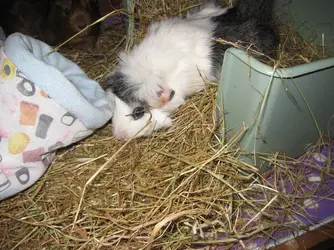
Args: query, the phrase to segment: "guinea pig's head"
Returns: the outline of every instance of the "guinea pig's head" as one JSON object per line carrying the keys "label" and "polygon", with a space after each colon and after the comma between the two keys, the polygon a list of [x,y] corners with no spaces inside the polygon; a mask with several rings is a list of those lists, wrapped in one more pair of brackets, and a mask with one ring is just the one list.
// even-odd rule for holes
{"label": "guinea pig's head", "polygon": [[172,126],[172,121],[170,117],[169,118],[169,113],[158,109],[150,109],[146,106],[144,106],[139,103],[132,102],[131,104],[126,103],[117,96],[109,89],[107,87],[106,91],[109,99],[114,105],[114,113],[112,119],[112,133],[115,138],[119,140],[126,141],[130,140],[132,138],[136,138],[143,137],[151,135],[155,131]]}
{"label": "guinea pig's head", "polygon": [[[49,21],[52,22],[55,28],[55,35],[60,39],[65,40],[71,37],[84,29],[95,21],[101,17],[99,10],[98,0],[51,0],[51,6],[49,14]],[[100,35],[101,23],[98,23],[88,28],[81,33],[75,38],[68,43],[83,46],[94,47],[99,36]]]}
{"label": "guinea pig's head", "polygon": [[[159,67],[151,61],[150,51],[144,50],[140,47],[136,47],[130,52],[123,52],[119,53],[120,62],[117,68],[107,76],[106,81],[112,83],[110,86],[114,93],[127,103],[136,102],[154,109],[160,109],[171,101],[175,94],[175,90],[168,85],[165,73],[158,70],[164,67]],[[159,60],[163,62],[163,59]]]}

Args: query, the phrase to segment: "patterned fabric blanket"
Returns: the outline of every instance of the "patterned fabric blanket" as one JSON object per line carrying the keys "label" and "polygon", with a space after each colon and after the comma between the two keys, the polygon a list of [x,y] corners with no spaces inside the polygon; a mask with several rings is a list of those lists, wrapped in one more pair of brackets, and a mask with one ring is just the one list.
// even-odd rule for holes
{"label": "patterned fabric blanket", "polygon": [[113,114],[113,109],[100,85],[88,77],[80,67],[57,52],[49,53],[52,48],[45,43],[22,34],[16,33],[8,37],[0,48],[0,200],[12,196],[33,185],[44,173],[51,163],[57,149],[70,145],[92,134],[94,130],[106,124]]}

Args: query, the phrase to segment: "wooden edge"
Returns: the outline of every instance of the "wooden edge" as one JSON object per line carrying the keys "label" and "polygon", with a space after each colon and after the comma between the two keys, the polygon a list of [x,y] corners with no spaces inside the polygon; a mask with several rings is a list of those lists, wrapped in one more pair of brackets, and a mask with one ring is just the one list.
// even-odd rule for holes
{"label": "wooden edge", "polygon": [[308,232],[303,235],[296,238],[288,241],[284,243],[273,248],[271,249],[274,250],[302,250],[309,249],[315,246],[320,243],[325,241],[331,238],[334,238],[334,222],[330,223],[316,229],[313,231]]}

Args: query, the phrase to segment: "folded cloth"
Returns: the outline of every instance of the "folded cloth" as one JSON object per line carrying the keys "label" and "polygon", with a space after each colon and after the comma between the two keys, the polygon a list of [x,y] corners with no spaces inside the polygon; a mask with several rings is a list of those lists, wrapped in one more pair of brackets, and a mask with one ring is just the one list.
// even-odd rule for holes
{"label": "folded cloth", "polygon": [[101,86],[95,81],[89,78],[80,67],[57,52],[50,53],[51,47],[45,43],[20,33],[14,33],[7,38],[0,50],[0,200],[10,197],[33,185],[45,172],[52,162],[57,149],[67,146],[85,138],[93,133],[95,129],[102,127],[110,120],[113,114],[113,108]]}

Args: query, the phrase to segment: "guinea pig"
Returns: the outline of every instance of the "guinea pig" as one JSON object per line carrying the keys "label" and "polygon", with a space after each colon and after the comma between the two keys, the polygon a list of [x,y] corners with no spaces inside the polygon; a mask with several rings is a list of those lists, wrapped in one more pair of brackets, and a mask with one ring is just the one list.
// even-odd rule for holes
{"label": "guinea pig", "polygon": [[[99,10],[98,0],[13,0],[9,1],[1,1],[0,6],[2,12],[0,16],[0,25],[8,36],[16,31],[33,37],[43,41],[52,46],[57,45],[65,41],[101,17]],[[98,23],[83,32],[74,39],[69,42],[69,44],[80,44],[80,46],[87,45],[89,50],[94,47],[100,34],[101,24]]]}
{"label": "guinea pig", "polygon": [[206,3],[199,9],[189,11],[186,18],[172,17],[162,21],[154,22],[148,27],[148,31],[144,39],[129,52],[121,52],[119,64],[112,72],[108,74],[103,85],[111,99],[115,104],[115,112],[112,119],[113,135],[119,140],[127,140],[134,136],[136,132],[146,124],[149,112],[152,112],[152,126],[145,132],[140,133],[136,137],[146,136],[161,128],[171,126],[172,122],[170,116],[188,97],[205,88],[205,80],[214,81],[219,80],[224,52],[233,45],[217,43],[211,38],[221,38],[233,42],[243,41],[251,44],[264,55],[274,57],[279,43],[279,39],[272,13],[273,0],[238,0],[233,8],[223,8],[212,2]]}
{"label": "guinea pig", "polygon": [[160,109],[153,109],[147,110],[142,106],[130,106],[115,95],[110,91],[107,90],[107,95],[110,101],[113,104],[114,110],[112,121],[112,134],[119,140],[127,141],[132,138],[138,137],[142,137],[151,135],[155,131],[164,128],[169,128],[172,124],[172,120],[170,117],[170,113]]}

